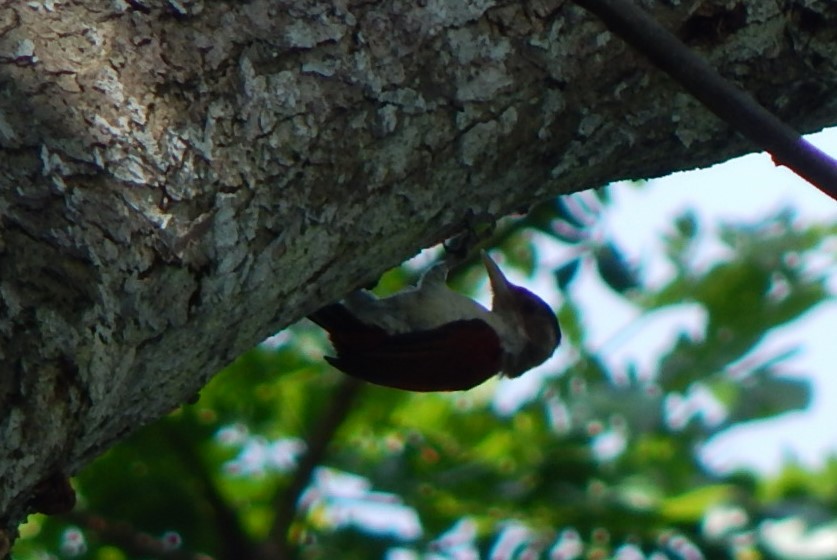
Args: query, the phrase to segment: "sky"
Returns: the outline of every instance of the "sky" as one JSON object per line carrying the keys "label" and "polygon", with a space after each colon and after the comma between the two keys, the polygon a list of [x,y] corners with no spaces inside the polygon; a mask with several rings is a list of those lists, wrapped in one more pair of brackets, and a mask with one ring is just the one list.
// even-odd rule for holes
{"label": "sky", "polygon": [[[754,220],[786,206],[794,207],[803,222],[837,222],[837,203],[785,168],[775,166],[767,154],[753,154],[705,169],[679,173],[653,181],[641,190],[618,184],[611,189],[615,201],[607,216],[607,222],[628,258],[639,264],[648,281],[665,273],[661,235],[671,227],[674,217],[690,207],[696,211],[701,224],[717,224],[719,220]],[[768,336],[764,349],[781,349],[801,345],[802,351],[789,362],[789,371],[810,379],[814,388],[812,405],[805,411],[790,413],[773,420],[751,423],[728,431],[711,442],[704,450],[703,457],[709,465],[723,471],[742,466],[752,467],[764,472],[776,472],[784,459],[795,458],[807,466],[820,467],[829,453],[837,456],[837,302],[832,301],[804,316],[790,328]],[[605,342],[613,337],[631,316],[620,312],[614,297],[595,292],[580,296],[594,309],[590,326],[594,337]],[[631,344],[629,350],[612,352],[611,359],[634,359],[641,362],[643,355],[653,355],[652,346],[672,331],[672,322],[686,329],[700,327],[690,323],[689,315],[675,314],[652,322]],[[837,157],[837,132],[837,127],[806,138],[833,157]],[[829,281],[832,293],[837,294],[837,278],[832,276]]]}

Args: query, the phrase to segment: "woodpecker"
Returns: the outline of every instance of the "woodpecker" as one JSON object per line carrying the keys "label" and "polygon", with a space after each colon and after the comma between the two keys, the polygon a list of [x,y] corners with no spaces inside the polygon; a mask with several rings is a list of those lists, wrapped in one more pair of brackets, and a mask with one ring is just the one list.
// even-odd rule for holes
{"label": "woodpecker", "polygon": [[542,363],[553,354],[561,339],[561,333],[554,311],[532,292],[508,282],[498,265],[483,251],[481,257],[487,272],[493,295],[491,311],[472,299],[447,288],[447,266],[443,263],[428,270],[416,286],[381,300],[366,290],[354,291],[340,303],[329,304],[308,317],[328,332],[337,356],[324,358],[333,366],[349,375],[375,384],[398,389],[421,392],[467,390],[482,383],[497,373],[514,378]]}

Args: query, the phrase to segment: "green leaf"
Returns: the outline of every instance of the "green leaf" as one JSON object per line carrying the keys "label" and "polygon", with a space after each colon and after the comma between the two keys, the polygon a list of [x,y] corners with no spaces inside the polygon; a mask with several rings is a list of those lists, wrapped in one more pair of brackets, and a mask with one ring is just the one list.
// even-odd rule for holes
{"label": "green leaf", "polygon": [[663,516],[676,523],[699,523],[707,511],[713,506],[725,503],[733,496],[734,487],[724,484],[719,484],[699,487],[693,490],[665,499],[660,505],[660,511]]}
{"label": "green leaf", "polygon": [[638,286],[639,282],[637,275],[633,268],[628,264],[621,252],[613,243],[608,243],[599,247],[595,254],[595,261],[601,278],[615,291],[621,294]]}
{"label": "green leaf", "polygon": [[562,292],[567,290],[570,284],[574,279],[579,267],[581,259],[577,257],[558,268],[555,272],[556,280],[559,288]]}
{"label": "green leaf", "polygon": [[687,210],[675,219],[675,226],[679,234],[685,239],[690,240],[694,238],[698,231],[698,223],[696,213],[692,210]]}
{"label": "green leaf", "polygon": [[761,375],[757,372],[758,381],[752,380],[744,384],[745,390],[743,397],[732,410],[728,422],[733,423],[768,418],[794,410],[803,410],[808,406],[811,400],[812,392],[809,380],[771,375]]}

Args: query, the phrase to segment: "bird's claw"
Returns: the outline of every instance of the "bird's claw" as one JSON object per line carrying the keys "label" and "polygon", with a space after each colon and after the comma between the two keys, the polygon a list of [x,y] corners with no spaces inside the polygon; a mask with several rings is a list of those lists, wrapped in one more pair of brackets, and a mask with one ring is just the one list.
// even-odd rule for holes
{"label": "bird's claw", "polygon": [[446,262],[451,266],[465,260],[474,248],[480,243],[490,238],[494,231],[496,223],[493,217],[488,214],[477,214],[469,209],[463,221],[463,226],[460,232],[443,242],[443,247],[446,254]]}

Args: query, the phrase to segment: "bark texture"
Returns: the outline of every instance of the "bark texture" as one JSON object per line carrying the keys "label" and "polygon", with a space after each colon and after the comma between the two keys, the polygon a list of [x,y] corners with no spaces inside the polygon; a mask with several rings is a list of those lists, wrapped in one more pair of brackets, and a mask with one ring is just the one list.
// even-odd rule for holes
{"label": "bark texture", "polygon": [[[246,2],[215,0],[0,0],[0,525],[10,534],[24,515],[63,491],[62,479],[123,436],[187,401],[225,364],[256,343],[445,236],[468,211],[501,215],[549,196],[594,187],[615,179],[649,177],[721,161],[750,148],[572,2],[477,0],[253,0]],[[827,0],[645,2],[659,20],[711,59],[714,65],[803,132],[837,123],[837,7]]]}

